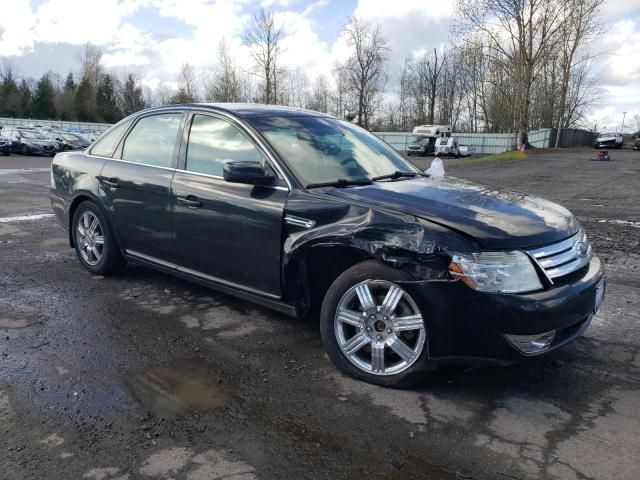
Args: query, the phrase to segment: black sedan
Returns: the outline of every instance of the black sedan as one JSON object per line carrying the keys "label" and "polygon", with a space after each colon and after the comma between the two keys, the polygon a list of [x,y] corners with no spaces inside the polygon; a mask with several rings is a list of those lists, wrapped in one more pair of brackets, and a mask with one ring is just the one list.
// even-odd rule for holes
{"label": "black sedan", "polygon": [[438,364],[453,362],[504,364],[550,351],[576,339],[588,326],[604,296],[604,271],[576,217],[559,205],[521,193],[485,187],[454,179],[428,177],[379,139],[355,125],[313,111],[244,104],[192,104],[151,109],[132,115],[109,130],[88,151],[57,154],[52,164],[51,204],[58,219],[69,231],[69,240],[83,266],[94,274],[106,275],[119,271],[127,261],[139,263],[296,316],[319,314],[322,340],[328,355],[340,369],[359,379],[385,386],[403,386],[413,383]]}
{"label": "black sedan", "polygon": [[92,144],[88,140],[81,136],[70,132],[66,132],[52,131],[47,136],[48,139],[55,140],[60,146],[60,151],[79,150],[83,150]]}
{"label": "black sedan", "polygon": [[11,142],[11,147],[13,152],[21,153],[23,155],[47,155],[52,156],[56,154],[58,150],[57,142],[49,140],[40,132],[36,130],[28,128],[10,128],[4,127],[3,133]]}

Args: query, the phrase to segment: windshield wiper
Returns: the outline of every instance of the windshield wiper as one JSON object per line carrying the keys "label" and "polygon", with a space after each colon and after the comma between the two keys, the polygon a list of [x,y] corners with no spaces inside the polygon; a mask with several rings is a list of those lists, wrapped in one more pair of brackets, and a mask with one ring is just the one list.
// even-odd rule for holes
{"label": "windshield wiper", "polygon": [[340,178],[334,181],[332,181],[306,184],[306,188],[312,188],[327,187],[331,186],[336,187],[343,187],[359,185],[369,185],[373,182],[369,179],[355,180],[349,180],[344,178]]}
{"label": "windshield wiper", "polygon": [[372,178],[371,180],[374,181],[389,179],[397,179],[407,177],[414,177],[421,174],[414,172],[406,172],[396,171],[394,172],[389,174],[377,176]]}

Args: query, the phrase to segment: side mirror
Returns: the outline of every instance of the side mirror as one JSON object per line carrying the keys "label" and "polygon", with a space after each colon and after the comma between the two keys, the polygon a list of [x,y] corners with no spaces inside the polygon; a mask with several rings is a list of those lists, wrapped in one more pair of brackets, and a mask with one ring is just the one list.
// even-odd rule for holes
{"label": "side mirror", "polygon": [[264,185],[272,183],[274,181],[275,177],[271,171],[264,167],[260,162],[240,161],[231,161],[224,164],[223,169],[223,177],[225,181],[236,183],[240,183],[260,185]]}

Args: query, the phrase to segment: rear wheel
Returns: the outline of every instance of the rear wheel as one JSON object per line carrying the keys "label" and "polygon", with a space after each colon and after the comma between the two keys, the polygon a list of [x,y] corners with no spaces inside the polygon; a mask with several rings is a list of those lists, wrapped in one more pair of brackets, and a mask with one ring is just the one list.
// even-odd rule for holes
{"label": "rear wheel", "polygon": [[29,150],[27,146],[28,145],[22,144],[20,148],[20,151],[22,155],[29,155]]}
{"label": "rear wheel", "polygon": [[108,220],[96,204],[90,201],[85,201],[79,205],[74,214],[72,225],[72,233],[77,256],[84,267],[92,273],[98,275],[107,275],[118,272],[124,267],[125,261],[120,251]]}
{"label": "rear wheel", "polygon": [[355,378],[379,385],[398,388],[410,386],[418,382],[431,367],[428,362],[427,347],[427,333],[421,311],[409,293],[396,283],[412,279],[407,274],[374,261],[367,261],[348,269],[332,284],[323,302],[321,314],[321,333],[324,346],[328,354],[337,367]]}

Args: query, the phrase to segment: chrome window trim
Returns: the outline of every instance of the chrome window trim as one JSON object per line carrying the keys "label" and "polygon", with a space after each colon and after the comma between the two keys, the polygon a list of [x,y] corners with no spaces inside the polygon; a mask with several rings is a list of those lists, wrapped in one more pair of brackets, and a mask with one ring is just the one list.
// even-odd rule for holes
{"label": "chrome window trim", "polygon": [[116,158],[106,157],[90,154],[92,153],[87,153],[86,156],[94,158],[97,158],[109,161],[115,161],[133,165],[135,165],[152,168],[156,168],[174,172],[178,169],[171,167],[158,166],[139,162],[135,162]]}
{"label": "chrome window trim", "polygon": [[[137,122],[140,117],[154,114],[169,113],[183,111],[187,111],[203,113],[215,114],[225,118],[238,127],[252,139],[256,143],[271,162],[274,167],[288,186],[288,191],[292,192],[294,188],[290,178],[277,160],[267,147],[265,142],[236,117],[224,111],[218,110],[214,107],[210,109],[205,106],[201,107],[187,106],[180,106],[175,108],[161,107],[145,110],[135,117],[132,122]],[[125,162],[138,165],[142,165],[176,171],[183,171],[194,174],[200,172],[189,172],[188,170],[166,167],[158,167],[148,164],[132,162],[116,158],[99,156],[91,153],[92,145],[86,155],[91,157]],[[115,124],[108,130],[103,133],[105,133],[126,119],[126,118]],[[123,137],[127,136],[129,132],[128,130]],[[222,178],[213,175],[212,178]]]}
{"label": "chrome window trim", "polygon": [[[109,161],[115,161],[127,164],[135,165],[152,168],[156,168],[169,171],[176,172],[186,173],[192,175],[201,176],[220,180],[224,180],[223,177],[214,175],[197,172],[193,172],[188,170],[170,167],[165,167],[148,164],[129,161],[115,158],[105,157],[89,154],[85,154],[89,157],[96,158]],[[284,186],[276,185],[259,185],[261,186],[289,192],[290,190]]]}
{"label": "chrome window trim", "polygon": [[[176,168],[175,171],[177,172],[184,173],[192,175],[215,179],[224,181],[224,177],[216,175],[192,171],[184,169]],[[260,185],[258,186],[271,188],[276,190],[280,190],[289,192],[290,191],[287,187],[279,185]],[[259,185],[254,185],[257,186]]]}

